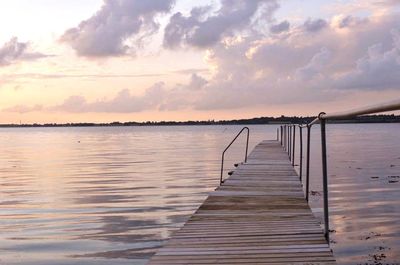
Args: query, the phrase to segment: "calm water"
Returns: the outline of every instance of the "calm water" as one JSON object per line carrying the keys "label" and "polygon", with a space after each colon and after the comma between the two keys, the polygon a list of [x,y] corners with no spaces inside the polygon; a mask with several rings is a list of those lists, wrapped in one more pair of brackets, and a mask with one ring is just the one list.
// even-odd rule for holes
{"label": "calm water", "polygon": [[[202,202],[209,192],[218,185],[221,152],[241,126],[180,126],[174,127],[145,127],[0,129],[0,264],[117,264],[145,264],[149,258],[188,217]],[[400,264],[400,141],[399,132],[400,124],[380,124],[376,125],[328,125],[328,137],[331,215],[333,248],[340,264]],[[316,126],[312,136],[312,206],[316,215],[321,217],[320,159],[319,132]],[[274,139],[276,134],[276,126],[251,126],[250,148],[263,139]],[[243,159],[243,139],[228,154],[227,166]]]}

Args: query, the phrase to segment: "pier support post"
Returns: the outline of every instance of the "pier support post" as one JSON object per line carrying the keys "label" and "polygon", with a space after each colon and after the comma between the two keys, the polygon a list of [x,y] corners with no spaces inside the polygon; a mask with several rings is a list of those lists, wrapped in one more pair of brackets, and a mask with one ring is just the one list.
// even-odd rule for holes
{"label": "pier support post", "polygon": [[289,130],[288,148],[289,146],[288,151],[289,159],[291,162],[291,151],[292,145],[291,147],[292,139],[292,128],[290,124],[288,128]]}
{"label": "pier support post", "polygon": [[285,151],[287,151],[288,146],[287,141],[288,137],[287,133],[288,135],[288,130],[287,125],[285,125],[284,130],[284,137],[285,135],[284,141],[285,139],[284,143],[285,141]]}
{"label": "pier support post", "polygon": [[246,127],[244,128],[247,128],[247,133],[246,144],[245,157],[244,162],[247,163],[248,149],[249,141],[250,129]]}
{"label": "pier support post", "polygon": [[306,200],[309,201],[309,188],[310,184],[309,178],[310,180],[310,148],[311,130],[311,125],[307,125],[307,142],[306,159]]}
{"label": "pier support post", "polygon": [[286,130],[286,138],[287,136],[286,141],[286,150],[285,148],[286,153],[288,153],[289,147],[289,125],[287,125]]}
{"label": "pier support post", "polygon": [[303,164],[303,144],[302,129],[304,129],[300,126],[299,126],[300,148],[300,152],[299,161],[300,165],[299,172],[300,182],[302,182],[302,178]]}
{"label": "pier support post", "polygon": [[294,125],[292,126],[293,130],[293,134],[292,139],[293,137],[292,150],[292,166],[294,166],[295,162],[295,147],[296,131],[296,125]]}
{"label": "pier support post", "polygon": [[[329,245],[329,218],[328,197],[328,186],[327,165],[327,161],[326,140],[326,120],[322,118],[322,120],[320,117],[321,135],[322,159],[322,163],[323,185],[323,194],[324,216],[324,223],[325,227],[324,234],[326,239]],[[321,117],[322,112],[319,116]]]}
{"label": "pier support post", "polygon": [[282,129],[282,144],[284,151],[285,149],[285,127],[283,124]]}

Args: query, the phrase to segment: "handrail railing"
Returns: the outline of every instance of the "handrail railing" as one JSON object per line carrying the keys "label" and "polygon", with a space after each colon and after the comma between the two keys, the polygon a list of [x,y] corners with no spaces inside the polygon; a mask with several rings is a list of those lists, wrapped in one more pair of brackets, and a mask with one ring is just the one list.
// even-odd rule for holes
{"label": "handrail railing", "polygon": [[338,119],[349,118],[363,115],[380,113],[383,112],[400,110],[400,99],[397,100],[372,106],[366,107],[361,108],[348,111],[329,113],[322,112],[311,122],[307,125],[311,126],[319,121],[323,119],[327,120],[328,119]]}
{"label": "handrail railing", "polygon": [[[321,131],[321,150],[322,166],[323,188],[324,219],[324,234],[327,241],[329,244],[329,216],[328,193],[327,159],[326,136],[326,121],[329,120],[349,118],[370,114],[374,114],[383,112],[400,110],[400,99],[382,104],[341,112],[329,113],[321,112],[314,120],[307,124],[296,125],[300,127],[300,180],[302,177],[302,158],[303,154],[302,149],[302,128],[307,128],[307,138],[306,161],[306,189],[305,193],[307,202],[309,198],[309,185],[310,151],[311,128],[315,124],[319,122]],[[285,150],[289,152],[289,159],[290,157],[290,151],[288,148],[288,144],[290,149],[290,144],[293,138],[293,146],[294,144],[294,137],[289,133],[287,131],[286,124],[285,126],[281,126],[281,143]],[[291,159],[293,165],[294,162],[294,150]],[[282,140],[285,137],[289,138],[287,142]]]}
{"label": "handrail railing", "polygon": [[247,162],[248,147],[250,130],[248,127],[243,127],[230,143],[225,149],[222,154],[221,165],[220,183],[221,184],[224,182],[223,177],[224,161],[224,157],[225,153],[236,140],[241,134],[244,130],[247,130],[247,137],[246,144],[245,157],[244,162]]}

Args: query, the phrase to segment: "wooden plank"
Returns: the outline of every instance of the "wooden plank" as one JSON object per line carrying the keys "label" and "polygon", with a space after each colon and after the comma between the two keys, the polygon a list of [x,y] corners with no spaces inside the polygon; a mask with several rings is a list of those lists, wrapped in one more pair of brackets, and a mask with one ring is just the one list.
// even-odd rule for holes
{"label": "wooden plank", "polygon": [[304,198],[302,187],[296,172],[290,162],[287,155],[277,141],[263,141],[255,147],[248,157],[248,163],[240,164],[233,174],[220,186],[215,189],[179,231],[175,232],[171,239],[152,257],[148,264],[152,265],[165,264],[270,264],[291,264],[295,265],[306,264],[317,264],[332,265],[336,263],[329,246],[326,242],[321,227]]}

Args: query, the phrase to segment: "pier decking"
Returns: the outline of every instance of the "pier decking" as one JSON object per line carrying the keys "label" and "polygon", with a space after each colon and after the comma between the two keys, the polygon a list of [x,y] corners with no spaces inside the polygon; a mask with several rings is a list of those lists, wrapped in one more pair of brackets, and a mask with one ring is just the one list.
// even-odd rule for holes
{"label": "pier decking", "polygon": [[152,258],[148,264],[243,264],[337,264],[324,237],[322,228],[312,213],[304,197],[303,189],[298,176],[290,162],[288,156],[278,141],[263,141],[255,147],[248,157],[247,163],[239,165],[235,172],[225,182],[209,195],[205,201],[180,230],[175,233],[165,246],[160,249]]}

